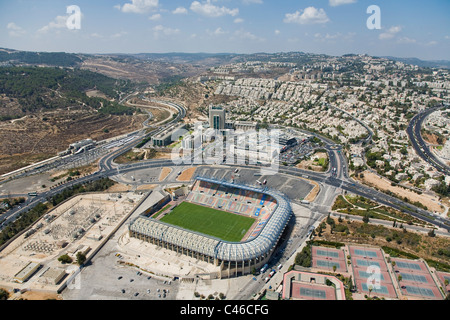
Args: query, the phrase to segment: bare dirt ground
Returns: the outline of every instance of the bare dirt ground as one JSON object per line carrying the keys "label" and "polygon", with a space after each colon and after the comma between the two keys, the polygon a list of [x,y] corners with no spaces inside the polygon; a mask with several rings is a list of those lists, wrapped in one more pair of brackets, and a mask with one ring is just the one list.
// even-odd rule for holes
{"label": "bare dirt ground", "polygon": [[80,109],[76,110],[72,110],[42,113],[37,116],[30,116],[20,120],[2,122],[0,125],[0,157],[0,175],[28,165],[57,155],[58,152],[66,150],[71,143],[89,138],[98,141],[136,130],[142,127],[142,123],[147,117],[146,115],[128,116],[120,116],[102,115],[96,112]]}
{"label": "bare dirt ground", "polygon": [[[322,166],[316,164],[318,163],[312,160],[305,160],[301,162],[300,162],[296,167],[300,169],[313,171],[316,172],[323,172],[325,171]],[[329,156],[325,153],[316,153],[313,157],[313,158],[317,156],[319,159],[323,158],[327,159],[328,157]]]}
{"label": "bare dirt ground", "polygon": [[62,300],[61,296],[55,293],[51,293],[35,291],[29,291],[21,295],[21,299],[22,298],[25,300],[35,300],[39,301],[46,300]]}
{"label": "bare dirt ground", "polygon": [[439,198],[425,194],[420,195],[410,190],[405,189],[397,186],[392,186],[390,181],[382,178],[373,173],[368,171],[363,171],[364,179],[359,178],[357,179],[370,186],[376,187],[383,191],[390,191],[394,193],[402,198],[406,197],[411,203],[419,202],[425,206],[430,210],[438,212],[444,212],[444,209],[438,204]]}
{"label": "bare dirt ground", "polygon": [[170,168],[163,168],[161,173],[159,179],[160,182],[164,181],[167,177],[173,170]]}
{"label": "bare dirt ground", "polygon": [[312,202],[314,201],[320,191],[320,187],[318,183],[311,180],[307,180],[308,182],[309,183],[314,185],[314,187],[313,189],[307,196],[304,200]]}
{"label": "bare dirt ground", "polygon": [[127,192],[131,190],[131,186],[127,186],[123,184],[120,184],[118,183],[109,188],[106,192],[110,193],[119,192]]}
{"label": "bare dirt ground", "polygon": [[176,76],[192,76],[200,73],[204,71],[205,67],[198,67],[188,64],[173,64],[160,61],[149,63],[147,61],[133,58],[132,57],[122,58],[106,57],[98,57],[85,60],[82,65],[82,69],[87,69],[91,71],[100,73],[113,78],[120,79],[125,79],[140,82],[145,81],[152,85],[158,84],[165,78]]}
{"label": "bare dirt ground", "polygon": [[195,168],[190,168],[182,172],[180,176],[177,179],[177,181],[183,182],[187,182],[191,180],[197,168],[193,167]]}
{"label": "bare dirt ground", "polygon": [[423,133],[422,136],[425,142],[426,142],[432,145],[437,146],[441,145],[441,146],[445,145],[446,141],[448,140],[444,139],[443,140],[442,144],[439,144],[438,141],[438,136],[434,134]]}
{"label": "bare dirt ground", "polygon": [[140,191],[147,191],[155,189],[157,186],[158,185],[153,185],[149,184],[151,185],[142,185],[136,188],[138,189],[135,190]]}

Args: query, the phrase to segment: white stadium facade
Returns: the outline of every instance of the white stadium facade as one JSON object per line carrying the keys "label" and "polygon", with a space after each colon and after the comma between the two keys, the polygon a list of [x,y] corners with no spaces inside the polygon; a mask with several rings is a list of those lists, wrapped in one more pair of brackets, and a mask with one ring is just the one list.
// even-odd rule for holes
{"label": "white stadium facade", "polygon": [[240,192],[251,192],[270,199],[275,202],[269,218],[257,225],[262,225],[255,236],[241,242],[227,242],[217,238],[183,229],[142,215],[135,219],[129,226],[130,236],[153,244],[218,266],[221,271],[219,277],[230,277],[248,274],[264,265],[270,258],[280,238],[292,215],[292,211],[289,200],[283,195],[275,191],[247,186],[229,182],[213,180],[208,178],[198,177],[195,183],[203,183]]}

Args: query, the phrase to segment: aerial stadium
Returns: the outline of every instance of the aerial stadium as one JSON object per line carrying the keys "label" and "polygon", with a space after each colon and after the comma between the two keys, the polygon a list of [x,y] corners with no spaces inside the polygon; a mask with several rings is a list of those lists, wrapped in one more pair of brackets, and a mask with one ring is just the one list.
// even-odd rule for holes
{"label": "aerial stadium", "polygon": [[220,267],[220,277],[225,278],[248,274],[259,268],[268,261],[292,215],[292,210],[288,199],[278,192],[269,190],[201,177],[197,177],[184,200],[169,209],[168,201],[163,201],[151,214],[145,213],[136,218],[129,226],[129,232],[130,236],[150,243]]}

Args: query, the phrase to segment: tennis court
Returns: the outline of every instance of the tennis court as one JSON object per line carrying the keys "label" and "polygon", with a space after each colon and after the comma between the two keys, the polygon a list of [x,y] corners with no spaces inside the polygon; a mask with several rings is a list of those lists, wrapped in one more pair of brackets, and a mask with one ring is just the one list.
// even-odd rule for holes
{"label": "tennis court", "polygon": [[443,298],[438,286],[434,280],[429,270],[424,262],[419,260],[412,260],[396,258],[390,258],[394,262],[393,269],[397,278],[402,294],[406,296],[416,297],[421,299],[442,300]]}
{"label": "tennis court", "polygon": [[[449,292],[450,290],[450,273],[443,272],[438,271],[436,274],[438,278],[441,283],[442,287],[447,289],[447,292]],[[446,283],[449,283],[449,284],[446,285]]]}
{"label": "tennis court", "polygon": [[313,246],[312,249],[312,257],[313,261],[312,266],[315,268],[328,271],[333,271],[334,266],[336,268],[336,272],[347,272],[347,265],[345,259],[345,255],[343,250],[323,247]]}
{"label": "tennis court", "polygon": [[283,299],[304,300],[346,300],[344,285],[337,277],[324,274],[291,270],[283,275],[283,284],[282,297]]}
{"label": "tennis court", "polygon": [[307,284],[305,283],[293,282],[291,286],[291,297],[295,299],[308,300],[336,300],[336,295],[334,287],[329,287],[321,285]]}
{"label": "tennis court", "polygon": [[395,262],[395,270],[399,270],[401,272],[413,272],[417,273],[418,272],[425,273],[429,273],[427,268],[424,262],[420,261],[409,260],[405,259],[393,258],[391,260]]}
{"label": "tennis court", "polygon": [[349,246],[349,250],[351,257],[351,263],[355,279],[355,283],[359,291],[365,294],[373,296],[380,296],[390,298],[397,298],[397,294],[394,287],[394,284],[390,275],[382,252],[380,248],[376,248],[356,246]]}
{"label": "tennis court", "polygon": [[378,259],[383,259],[383,255],[381,249],[374,248],[362,247],[351,246],[350,245],[349,250],[351,256],[360,257],[371,259],[380,260]]}

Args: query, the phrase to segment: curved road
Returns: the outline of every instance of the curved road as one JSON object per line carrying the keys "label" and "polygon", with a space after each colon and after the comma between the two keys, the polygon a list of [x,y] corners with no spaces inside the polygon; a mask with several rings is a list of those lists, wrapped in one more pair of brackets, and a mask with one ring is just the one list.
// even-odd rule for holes
{"label": "curved road", "polygon": [[432,166],[438,171],[447,175],[450,175],[450,167],[443,163],[430,151],[428,147],[421,134],[421,130],[424,122],[429,115],[447,106],[441,104],[441,106],[428,109],[425,111],[420,113],[413,118],[410,123],[407,129],[407,133],[414,149],[421,158]]}
{"label": "curved road", "polygon": [[[450,221],[437,218],[427,211],[416,207],[397,198],[385,194],[355,182],[347,178],[347,171],[346,162],[340,148],[326,140],[327,144],[326,148],[330,154],[330,166],[337,169],[335,174],[332,169],[327,173],[320,173],[303,170],[297,168],[280,166],[279,172],[285,174],[296,177],[308,178],[316,182],[322,183],[362,196],[380,203],[408,213],[415,217],[447,230],[450,233]],[[46,200],[59,193],[65,189],[81,183],[85,183],[107,177],[117,175],[119,167],[114,164],[113,160],[121,154],[128,151],[142,141],[142,138],[134,140],[108,155],[102,158],[99,162],[99,170],[94,174],[72,181],[48,191],[40,194],[23,208],[14,210],[9,216],[9,220],[13,219],[22,213],[30,209],[38,203]],[[150,160],[132,164],[120,165],[120,174],[141,170],[164,167],[173,167],[178,166],[170,160]],[[157,102],[168,105],[177,109],[179,113],[177,118],[171,121],[171,123],[177,122],[184,118],[186,114],[184,107],[175,104],[162,101]],[[160,128],[146,135],[148,137],[164,129]],[[260,166],[245,166],[247,168],[261,170]]]}

